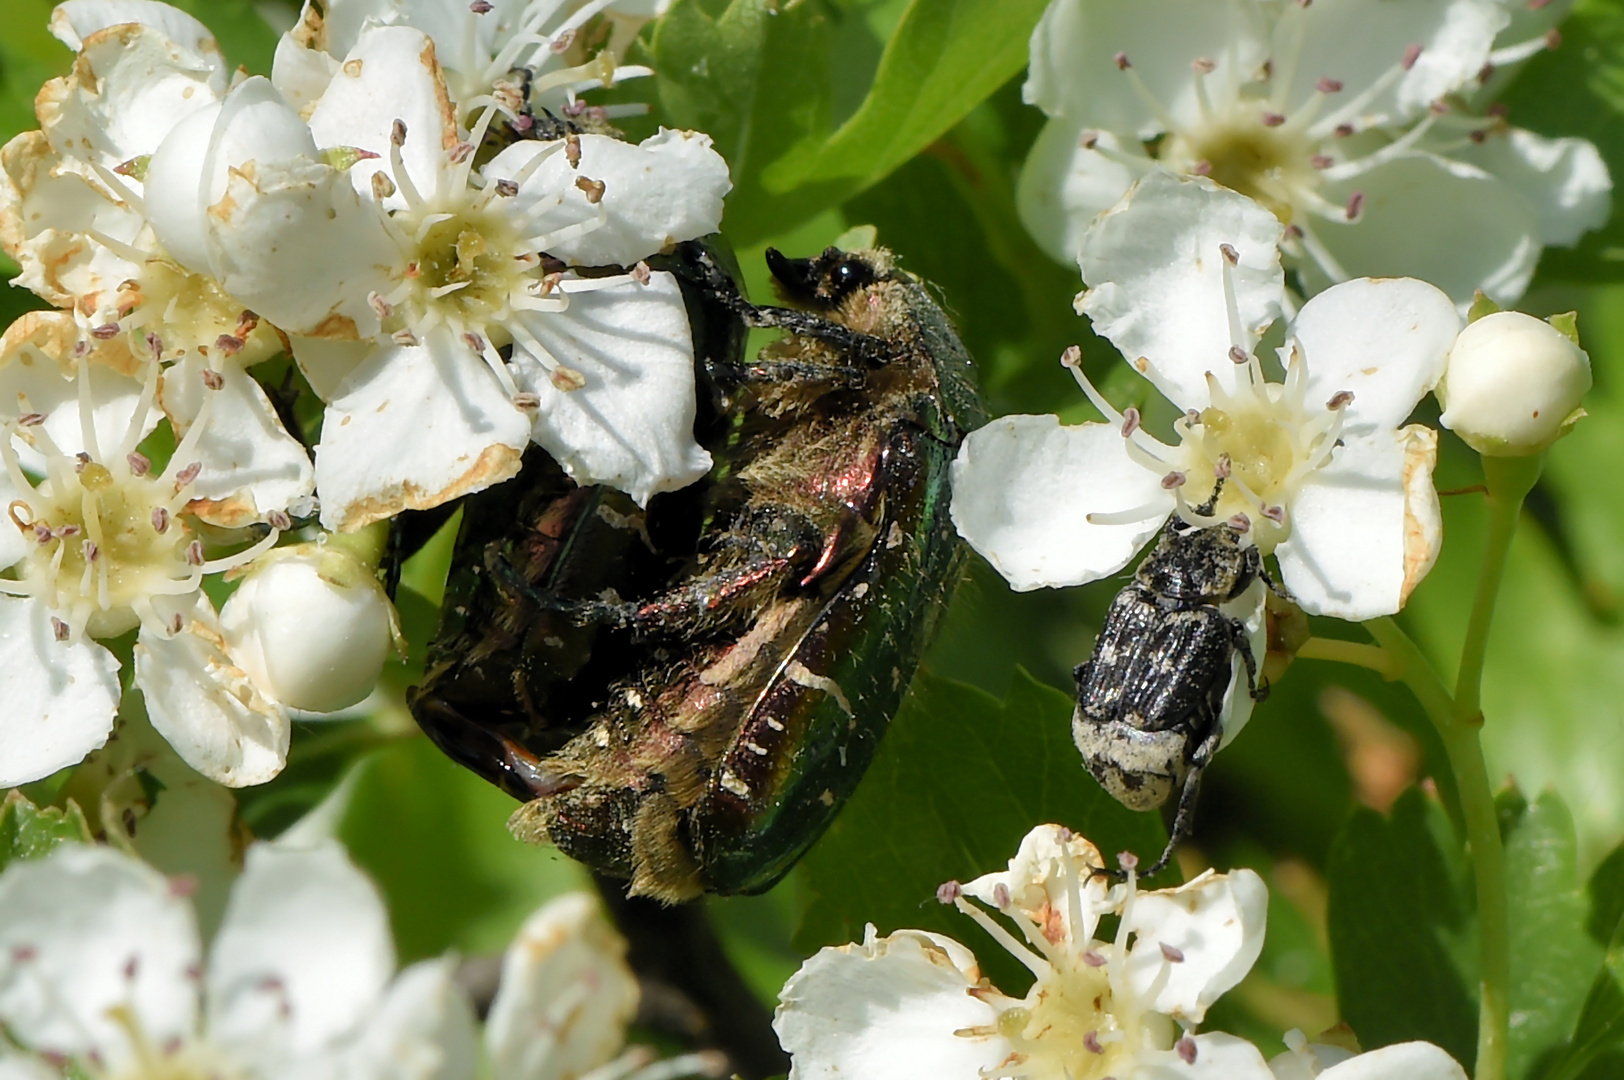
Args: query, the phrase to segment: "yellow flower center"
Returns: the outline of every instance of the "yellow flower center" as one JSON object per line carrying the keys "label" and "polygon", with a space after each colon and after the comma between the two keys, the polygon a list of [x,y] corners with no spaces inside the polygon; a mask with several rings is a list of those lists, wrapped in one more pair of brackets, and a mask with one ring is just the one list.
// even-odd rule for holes
{"label": "yellow flower center", "polygon": [[1256,200],[1288,225],[1303,214],[1320,180],[1312,161],[1318,149],[1300,126],[1281,121],[1255,102],[1239,102],[1196,129],[1170,135],[1161,148],[1160,159],[1178,172],[1209,175],[1213,181]]}

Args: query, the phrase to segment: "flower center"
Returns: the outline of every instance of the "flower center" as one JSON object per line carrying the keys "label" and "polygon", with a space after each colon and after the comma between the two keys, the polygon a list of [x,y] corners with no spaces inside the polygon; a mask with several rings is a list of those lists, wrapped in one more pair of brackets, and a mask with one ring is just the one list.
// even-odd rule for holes
{"label": "flower center", "polygon": [[[166,257],[148,257],[139,280],[124,281],[117,292],[119,327],[130,339],[130,349],[137,357],[155,353],[165,361],[183,352],[185,343],[201,343],[206,349],[214,347],[246,364],[254,364],[280,351],[281,345],[274,333],[221,288],[211,276],[190,273]],[[183,343],[180,349],[164,347],[166,342]]]}
{"label": "flower center", "polygon": [[1028,1080],[1098,1080],[1103,1077],[1127,1074],[1122,1065],[1131,1065],[1138,1043],[1113,1014],[1107,967],[1056,967],[1048,978],[1041,978],[1023,1002],[1001,1011],[997,1021],[998,1032],[1010,1043],[1014,1059],[997,1075]]}
{"label": "flower center", "polygon": [[239,1080],[245,1076],[244,1072],[209,1044],[193,1040],[177,1040],[161,1048],[155,1046],[131,1008],[120,1004],[109,1010],[110,1016],[125,1033],[133,1053],[117,1070],[86,1068],[85,1072],[95,1080]]}
{"label": "flower center", "polygon": [[1199,128],[1171,134],[1161,148],[1160,160],[1181,173],[1207,175],[1214,181],[1258,201],[1288,225],[1303,214],[1320,179],[1312,160],[1317,149],[1298,126],[1287,126],[1257,103],[1238,102],[1224,112],[1210,117]]}
{"label": "flower center", "polygon": [[426,215],[420,231],[414,295],[407,303],[421,312],[419,322],[438,322],[454,327],[481,327],[506,315],[509,298],[523,286],[534,261],[517,258],[519,240],[499,214],[491,214],[482,207],[464,207],[455,213]]}

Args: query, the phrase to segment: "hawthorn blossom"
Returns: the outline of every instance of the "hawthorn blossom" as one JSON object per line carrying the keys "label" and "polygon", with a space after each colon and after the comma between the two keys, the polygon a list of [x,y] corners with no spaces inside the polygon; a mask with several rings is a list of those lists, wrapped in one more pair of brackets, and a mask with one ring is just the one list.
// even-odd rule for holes
{"label": "hawthorn blossom", "polygon": [[[851,1076],[962,1080],[1099,1080],[1104,1078],[1225,1076],[1239,1080],[1274,1080],[1264,1058],[1253,1044],[1223,1033],[1189,1034],[1217,998],[1243,978],[1261,952],[1266,919],[1267,891],[1255,872],[1206,873],[1175,889],[1140,892],[1131,865],[1126,883],[1113,886],[1095,872],[1104,864],[1093,844],[1054,824],[1027,833],[1007,871],[941,887],[937,898],[966,914],[1031,971],[1036,981],[1023,998],[1010,997],[985,981],[971,951],[944,935],[905,929],[882,938],[868,925],[863,943],[820,949],[784,986],[773,1025],[793,1061],[789,1080],[827,1080]],[[1095,940],[1101,917],[1120,916],[1112,940]]]}
{"label": "hawthorn blossom", "polygon": [[[341,68],[342,63],[367,29],[380,26],[414,27],[434,41],[458,118],[495,103],[516,132],[528,132],[533,124],[530,107],[551,109],[569,117],[581,117],[586,107],[577,96],[586,90],[652,74],[649,68],[618,63],[643,22],[662,13],[670,0],[503,0],[480,4],[448,3],[435,0],[332,0],[319,6],[306,0],[297,24],[278,41],[271,81],[289,102],[308,115]],[[636,105],[597,109],[601,118],[644,111]]]}
{"label": "hawthorn blossom", "polygon": [[0,150],[0,243],[22,268],[18,283],[73,314],[81,333],[100,342],[120,337],[129,353],[179,368],[164,377],[158,401],[178,431],[184,433],[198,408],[198,374],[207,366],[226,384],[217,402],[215,432],[196,449],[204,469],[193,485],[194,515],[227,528],[248,524],[311,495],[314,474],[308,453],[286,430],[266,395],[245,369],[282,351],[279,335],[211,276],[180,265],[157,239],[146,209],[145,165],[162,140],[188,115],[217,103],[226,90],[228,69],[206,27],[178,9],[148,0],[67,0],[52,13],[52,33],[79,53],[69,75],[46,82],[35,103],[41,129],[22,133]]}
{"label": "hawthorn blossom", "polygon": [[1391,1045],[1359,1054],[1333,1045],[1310,1044],[1300,1031],[1291,1031],[1285,1037],[1287,1050],[1268,1062],[1276,1080],[1426,1080],[1468,1080],[1465,1071],[1446,1051],[1431,1043],[1416,1041]]}
{"label": "hawthorn blossom", "polygon": [[1443,410],[1439,421],[1481,454],[1500,456],[1525,456],[1542,452],[1584,415],[1580,402],[1593,385],[1589,355],[1579,346],[1573,315],[1546,321],[1518,312],[1500,310],[1476,319],[1460,334],[1449,354],[1445,375],[1435,391]]}
{"label": "hawthorn blossom", "polygon": [[[160,367],[128,357],[117,337],[99,345],[78,339],[69,314],[37,311],[17,321],[0,340],[0,497],[8,519],[0,529],[0,671],[7,705],[0,717],[0,787],[33,781],[78,761],[107,740],[120,698],[117,659],[97,641],[136,631],[134,684],[143,694],[152,724],[193,768],[230,787],[263,782],[281,771],[290,733],[286,713],[239,668],[225,646],[213,604],[201,589],[205,577],[248,562],[277,542],[277,528],[263,524],[242,550],[212,558],[189,513],[202,467],[198,452],[213,427],[212,412],[224,382],[199,375],[198,412],[162,469],[138,449],[155,424]],[[233,437],[247,441],[255,432],[241,429]]]}
{"label": "hawthorn blossom", "polygon": [[1551,140],[1459,111],[1499,57],[1509,62],[1526,51],[1495,52],[1495,38],[1511,17],[1503,0],[1365,0],[1313,5],[1276,0],[1161,0],[1125,5],[1106,0],[1053,0],[1033,35],[1025,98],[1051,116],[1025,165],[1017,198],[1023,222],[1042,246],[1061,262],[1075,259],[1088,224],[1151,169],[1207,177],[1261,202],[1286,226],[1285,251],[1311,292],[1358,275],[1411,276],[1436,283],[1464,308],[1477,288],[1503,303],[1522,295],[1545,244],[1571,245],[1608,215],[1612,183],[1596,149],[1584,140]]}
{"label": "hawthorn blossom", "polygon": [[[1181,179],[1156,171],[1089,231],[1083,247],[1084,291],[1077,306],[1177,410],[1171,445],[1149,434],[1137,409],[1117,410],[1082,375],[1075,349],[1065,361],[1106,422],[1063,427],[1056,416],[1003,416],[966,438],[953,468],[953,519],[962,535],[1018,590],[1082,584],[1121,570],[1174,512],[1196,525],[1228,522],[1277,559],[1284,584],[1306,612],[1361,620],[1397,611],[1437,557],[1441,526],[1432,478],[1437,432],[1403,421],[1440,376],[1461,323],[1449,298],[1431,285],[1408,279],[1354,279],[1310,299],[1288,325],[1277,353],[1284,381],[1268,381],[1258,343],[1287,300],[1277,246],[1283,226],[1268,210],[1206,179]],[[1223,478],[1215,507],[1204,509]]]}
{"label": "hawthorn blossom", "polygon": [[[347,532],[405,509],[430,507],[512,476],[529,441],[545,447],[578,483],[611,483],[640,501],[697,480],[711,464],[691,434],[695,408],[691,335],[676,278],[641,262],[672,244],[715,230],[728,184],[725,166],[704,135],[665,130],[636,146],[598,134],[516,143],[476,168],[477,152],[496,107],[482,109],[471,131],[458,125],[432,41],[408,26],[364,30],[305,125],[265,79],[246,79],[220,107],[198,112],[179,125],[151,160],[148,180],[167,194],[151,207],[160,237],[185,265],[203,267],[292,337],[295,359],[327,406],[315,467],[325,528]],[[570,266],[617,268],[608,273],[576,273]]]}

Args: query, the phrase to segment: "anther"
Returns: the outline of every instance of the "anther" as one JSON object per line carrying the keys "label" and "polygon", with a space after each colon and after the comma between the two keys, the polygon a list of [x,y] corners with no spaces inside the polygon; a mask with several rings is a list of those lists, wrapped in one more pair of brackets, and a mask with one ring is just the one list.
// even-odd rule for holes
{"label": "anther", "polygon": [[201,566],[205,560],[203,546],[200,540],[194,539],[187,544],[185,551],[185,557],[188,564],[194,566]]}
{"label": "anther", "polygon": [[1321,170],[1331,167],[1334,163],[1334,159],[1327,155],[1319,154],[1311,155],[1310,162],[1311,166],[1316,169]]}
{"label": "anther", "polygon": [[1217,479],[1228,479],[1232,471],[1232,459],[1228,453],[1221,453],[1214,465],[1214,474]]}
{"label": "anther", "polygon": [[19,427],[29,427],[36,426],[44,422],[46,418],[46,414],[35,412],[28,412],[19,417],[16,422]]}
{"label": "anther", "polygon": [[1231,346],[1227,354],[1229,359],[1237,365],[1243,365],[1248,363],[1250,358],[1246,351],[1238,346]]}
{"label": "anther", "polygon": [[87,539],[82,543],[82,553],[86,562],[95,563],[99,558],[99,547],[93,540]]}
{"label": "anther", "polygon": [[[90,353],[91,349],[90,344],[82,339],[75,342],[72,349],[72,354],[75,359],[81,359]],[[127,310],[121,314],[128,314]]]}
{"label": "anther", "polygon": [[110,340],[120,332],[120,325],[116,322],[110,322],[90,329],[90,336],[98,340]]}
{"label": "anther", "polygon": [[140,960],[139,955],[132,954],[125,962],[122,972],[125,979],[133,982],[138,976],[140,965]]}
{"label": "anther", "polygon": [[544,297],[549,295],[558,287],[564,276],[562,272],[555,271],[544,275],[535,285],[534,290],[538,296]]}
{"label": "anther", "polygon": [[1170,490],[1181,487],[1186,483],[1187,479],[1186,475],[1182,472],[1175,470],[1166,474],[1161,480],[1161,485],[1164,490]]}
{"label": "anther", "polygon": [[1347,203],[1345,212],[1346,220],[1355,222],[1361,215],[1366,195],[1361,191],[1355,191],[1350,196]]}
{"label": "anther", "polygon": [[1327,409],[1334,411],[1342,409],[1351,404],[1354,399],[1354,392],[1347,390],[1340,390],[1334,394],[1327,402]]}
{"label": "anther", "polygon": [[32,525],[36,541],[41,544],[45,544],[50,542],[55,539],[53,531],[49,525],[42,522],[37,522]]}
{"label": "anther", "polygon": [[1197,1045],[1190,1036],[1184,1035],[1177,1043],[1175,1048],[1180,1058],[1188,1065],[1193,1065],[1197,1059]]}
{"label": "anther", "polygon": [[1118,854],[1118,862],[1121,869],[1125,872],[1136,870],[1139,863],[1139,858],[1134,853],[1127,851],[1123,851]]}
{"label": "anther", "polygon": [[586,378],[580,371],[561,366],[552,370],[549,377],[553,386],[561,391],[570,392],[583,388],[586,384]]}
{"label": "anther", "polygon": [[1113,61],[1119,70],[1126,70],[1132,66],[1126,52],[1120,51],[1114,55]]}
{"label": "anther", "polygon": [[1212,171],[1212,165],[1210,161],[1206,159],[1200,159],[1193,164],[1190,169],[1191,174],[1197,176],[1208,176]]}
{"label": "anther", "polygon": [[[36,959],[39,953],[35,947],[27,945],[17,945],[12,947],[10,954],[11,960],[15,963],[27,963]],[[53,622],[60,621],[53,618]]]}
{"label": "anther", "polygon": [[1429,111],[1432,115],[1437,116],[1447,115],[1451,110],[1450,105],[1445,101],[1441,99],[1436,99],[1429,104]]}
{"label": "anther", "polygon": [[79,535],[82,530],[80,526],[75,524],[65,524],[52,530],[52,539],[68,539]]}
{"label": "anther", "polygon": [[1009,889],[1005,883],[999,882],[993,887],[993,903],[1001,911],[1006,910],[1012,904]]}
{"label": "anther", "polygon": [[1101,133],[1097,130],[1090,129],[1082,132],[1079,138],[1079,147],[1085,149],[1094,149],[1099,141]]}
{"label": "anther", "polygon": [[407,136],[407,127],[403,119],[398,118],[393,121],[391,128],[391,133],[390,138],[393,145],[398,147],[403,146]]}
{"label": "anther", "polygon": [[288,531],[292,526],[292,519],[285,510],[277,509],[267,512],[266,521],[271,527],[279,532]]}
{"label": "anther", "polygon": [[1265,111],[1260,119],[1263,126],[1272,128],[1281,126],[1285,123],[1286,117],[1282,114],[1270,111]]}
{"label": "anther", "polygon": [[394,195],[397,189],[392,179],[382,171],[373,172],[371,179],[371,188],[375,201],[383,201]]}
{"label": "anther", "polygon": [[1124,439],[1130,437],[1141,427],[1141,413],[1136,407],[1130,406],[1123,411],[1123,422],[1121,428],[1121,434]]}
{"label": "anther", "polygon": [[1094,968],[1104,967],[1108,962],[1106,957],[1096,949],[1088,949],[1082,955],[1083,962],[1088,966]]}
{"label": "anther", "polygon": [[169,624],[172,633],[177,634],[181,633],[184,628],[184,619],[181,613],[177,612],[172,615]]}
{"label": "anther", "polygon": [[596,205],[602,201],[606,188],[605,182],[599,180],[595,180],[582,176],[576,179],[575,186],[584,193],[589,204]]}
{"label": "anther", "polygon": [[565,141],[565,157],[572,169],[578,168],[582,154],[581,142],[578,134],[572,132],[567,135]]}
{"label": "anther", "polygon": [[1221,255],[1228,264],[1232,266],[1238,265],[1239,259],[1238,250],[1232,245],[1228,243],[1222,243],[1219,245]]}
{"label": "anther", "polygon": [[951,880],[941,884],[936,891],[936,898],[939,903],[946,904],[951,904],[962,894],[962,888],[959,882]]}
{"label": "anther", "polygon": [[1354,124],[1347,122],[1337,125],[1333,130],[1333,134],[1339,138],[1344,138],[1352,136],[1357,130]]}
{"label": "anther", "polygon": [[1468,133],[1468,137],[1469,141],[1475,144],[1481,144],[1487,141],[1488,133],[1487,129],[1474,129]]}
{"label": "anther", "polygon": [[1100,1044],[1096,1030],[1089,1030],[1085,1035],[1083,1041],[1084,1047],[1090,1052],[1097,1055],[1104,1053],[1104,1047]]}
{"label": "anther", "polygon": [[1187,424],[1191,427],[1200,426],[1202,422],[1201,417],[1201,412],[1192,408],[1186,410],[1184,418]]}
{"label": "anther", "polygon": [[481,15],[489,13],[493,9],[493,5],[487,0],[472,0],[469,6],[469,10],[476,15]]}
{"label": "anther", "polygon": [[521,114],[509,123],[516,132],[525,133],[533,129],[535,121],[533,117],[527,114]]}
{"label": "anther", "polygon": [[76,474],[82,474],[91,461],[89,454],[84,452],[79,452],[75,454],[75,470]]}
{"label": "anther", "polygon": [[1547,50],[1554,50],[1560,47],[1563,39],[1559,30],[1553,27],[1546,32],[1544,37]]}
{"label": "anther", "polygon": [[1509,116],[1509,106],[1503,102],[1495,102],[1486,108],[1485,115],[1491,118],[1503,119]]}
{"label": "anther", "polygon": [[1298,240],[1302,238],[1304,233],[1301,227],[1295,224],[1286,225],[1284,232],[1285,239],[1290,240]]}
{"label": "anther", "polygon": [[199,879],[194,874],[178,874],[167,879],[167,890],[170,896],[179,899],[189,898],[198,892],[200,885]]}
{"label": "anther", "polygon": [[1159,942],[1159,947],[1164,959],[1171,963],[1182,963],[1185,959],[1184,953],[1177,947],[1165,942]]}
{"label": "anther", "polygon": [[1070,345],[1063,352],[1060,361],[1063,367],[1070,368],[1076,368],[1080,365],[1081,359],[1081,350],[1079,345]]}
{"label": "anther", "polygon": [[1413,43],[1404,50],[1401,62],[1402,68],[1407,71],[1412,69],[1420,57],[1423,51],[1423,46],[1418,43]]}
{"label": "anther", "polygon": [[1316,83],[1316,88],[1319,92],[1327,94],[1342,92],[1344,85],[1342,81],[1326,77],[1321,77]]}
{"label": "anther", "polygon": [[221,373],[211,368],[207,368],[203,370],[201,377],[204,385],[208,389],[217,391],[223,388],[224,384],[224,379]]}
{"label": "anther", "polygon": [[1285,508],[1280,505],[1266,505],[1261,508],[1261,513],[1270,520],[1278,524],[1284,523],[1286,517]]}
{"label": "anther", "polygon": [[1191,62],[1191,67],[1193,71],[1199,74],[1207,74],[1212,73],[1215,69],[1216,65],[1214,61],[1208,58],[1203,57],[1199,57]]}
{"label": "anther", "polygon": [[1485,62],[1479,70],[1476,77],[1480,83],[1486,83],[1494,75],[1496,68],[1492,62]]}
{"label": "anther", "polygon": [[550,44],[550,51],[556,54],[566,52],[573,42],[577,32],[575,28],[570,28],[560,33]]}
{"label": "anther", "polygon": [[395,344],[405,347],[412,347],[418,345],[418,340],[414,334],[408,329],[402,329],[391,334],[391,341]]}
{"label": "anther", "polygon": [[631,269],[631,275],[635,281],[642,285],[648,285],[651,280],[652,273],[650,268],[646,261],[640,261]]}
{"label": "anther", "polygon": [[175,478],[176,491],[194,482],[202,470],[202,464],[199,460],[189,464],[178,473]]}
{"label": "anther", "polygon": [[483,354],[486,348],[486,341],[483,336],[475,332],[470,331],[462,334],[461,339],[472,351],[479,354]]}
{"label": "anther", "polygon": [[1244,534],[1250,531],[1251,525],[1249,517],[1244,513],[1237,513],[1228,520],[1228,524],[1231,529],[1237,533]]}
{"label": "anther", "polygon": [[154,529],[158,534],[164,534],[169,526],[169,511],[164,506],[156,506],[151,513],[151,522]]}
{"label": "anther", "polygon": [[376,291],[370,291],[367,297],[367,303],[376,316],[381,320],[388,319],[393,312],[393,306]]}
{"label": "anther", "polygon": [[65,642],[69,639],[71,631],[67,623],[60,619],[53,616],[51,619],[51,626],[54,639],[59,642]]}
{"label": "anther", "polygon": [[465,161],[474,153],[475,147],[471,142],[459,142],[449,153],[449,159],[452,164],[460,164]]}
{"label": "anther", "polygon": [[494,189],[497,195],[504,197],[513,197],[517,195],[519,191],[519,187],[518,183],[510,179],[497,179],[494,184]]}
{"label": "anther", "polygon": [[155,332],[150,332],[145,335],[145,341],[155,361],[161,359],[163,351],[163,346],[161,338]]}
{"label": "anther", "polygon": [[539,410],[540,404],[540,397],[532,392],[522,391],[515,394],[512,400],[515,407],[524,411],[532,411]]}
{"label": "anther", "polygon": [[234,356],[242,350],[245,344],[244,339],[235,335],[227,334],[221,334],[216,338],[215,347],[227,356]]}

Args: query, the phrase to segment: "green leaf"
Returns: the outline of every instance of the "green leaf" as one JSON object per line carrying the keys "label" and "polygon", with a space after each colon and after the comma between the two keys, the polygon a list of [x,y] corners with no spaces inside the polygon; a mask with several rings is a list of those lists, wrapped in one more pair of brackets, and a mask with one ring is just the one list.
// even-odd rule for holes
{"label": "green leaf", "polygon": [[1469,909],[1466,869],[1442,807],[1412,787],[1395,804],[1390,818],[1368,809],[1355,810],[1332,846],[1327,862],[1328,928],[1341,1013],[1367,1049],[1420,1038],[1443,1047],[1470,1070],[1475,1054],[1476,1033],[1474,919]]}
{"label": "green leaf", "polygon": [[1573,1080],[1578,1077],[1618,1076],[1619,1072],[1586,1067],[1594,1064],[1602,1054],[1612,1058],[1615,1065],[1624,1059],[1618,1048],[1624,1043],[1624,924],[1621,924],[1608,947],[1599,971],[1590,987],[1567,1048],[1543,1075],[1543,1080]]}
{"label": "green leaf", "polygon": [[[1562,47],[1535,55],[1502,96],[1512,123],[1550,137],[1574,136],[1588,139],[1596,145],[1614,177],[1624,177],[1624,8],[1612,0],[1580,0],[1562,27]],[[1613,216],[1602,229],[1587,234],[1575,248],[1547,248],[1540,264],[1540,276],[1587,282],[1624,279],[1624,220],[1615,201]]]}
{"label": "green leaf", "polygon": [[914,0],[884,50],[872,88],[858,110],[826,142],[788,154],[767,168],[762,179],[769,190],[783,192],[811,182],[850,178],[863,188],[889,174],[948,131],[974,107],[1026,67],[1029,38],[1047,0]]}
{"label": "green leaf", "polygon": [[1586,931],[1588,904],[1580,884],[1573,820],[1560,796],[1546,791],[1531,805],[1512,792],[1497,799],[1505,845],[1512,976],[1507,1074],[1513,1080],[1538,1075],[1532,1066],[1572,1031],[1584,1000],[1585,984],[1576,974],[1593,971],[1602,958],[1602,950]]}
{"label": "green leaf", "polygon": [[1094,842],[1108,860],[1124,849],[1154,859],[1167,838],[1158,815],[1131,813],[1106,794],[1084,770],[1070,737],[1071,698],[1019,671],[1003,703],[974,687],[924,674],[917,680],[854,798],[804,862],[808,904],[795,943],[803,950],[860,939],[867,921],[888,932],[901,928],[927,929],[976,943],[983,970],[1003,989],[1016,993],[1028,978],[1007,954],[991,945],[965,918],[934,901],[937,885],[1005,868],[1029,829],[1048,822],[1065,825]]}
{"label": "green leaf", "polygon": [[69,842],[90,843],[93,839],[86,821],[77,804],[69,799],[65,808],[37,807],[18,790],[11,790],[0,804],[0,870],[14,860],[29,860],[43,857],[59,844]]}

